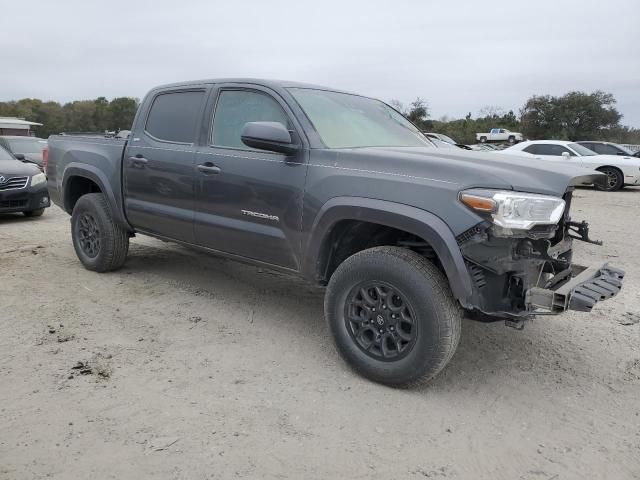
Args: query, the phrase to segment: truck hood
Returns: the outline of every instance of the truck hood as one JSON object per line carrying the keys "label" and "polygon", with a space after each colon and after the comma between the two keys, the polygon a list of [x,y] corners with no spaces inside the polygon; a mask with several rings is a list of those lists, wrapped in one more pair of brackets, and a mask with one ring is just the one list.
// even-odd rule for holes
{"label": "truck hood", "polygon": [[460,190],[471,188],[486,188],[505,189],[526,192],[562,196],[570,186],[596,183],[602,181],[606,176],[591,169],[570,165],[547,162],[533,162],[529,159],[518,156],[451,149],[439,149],[427,147],[367,147],[362,148],[338,150],[339,166],[361,169],[363,164],[374,173],[385,173],[456,184]]}
{"label": "truck hood", "polygon": [[18,160],[0,160],[0,175],[7,177],[8,176],[32,176],[41,172],[35,165],[31,164],[27,164],[22,162]]}

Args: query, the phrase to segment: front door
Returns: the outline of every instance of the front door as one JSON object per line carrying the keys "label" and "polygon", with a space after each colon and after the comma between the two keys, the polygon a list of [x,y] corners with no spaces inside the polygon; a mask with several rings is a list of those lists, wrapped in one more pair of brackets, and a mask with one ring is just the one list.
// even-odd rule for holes
{"label": "front door", "polygon": [[202,246],[295,270],[299,268],[300,236],[303,194],[306,171],[306,149],[302,148],[293,156],[250,148],[243,144],[240,137],[243,126],[248,122],[257,121],[280,122],[289,129],[295,142],[301,144],[300,128],[289,109],[279,96],[267,89],[257,87],[251,88],[230,85],[221,87],[214,93],[215,107],[207,140],[197,152],[195,169],[196,189],[195,243]]}
{"label": "front door", "polygon": [[195,141],[205,102],[205,90],[191,89],[159,92],[150,102],[151,106],[148,112],[140,112],[146,116],[138,121],[138,127],[126,150],[123,165],[125,207],[128,220],[137,230],[187,242],[193,243],[194,195],[194,179]]}

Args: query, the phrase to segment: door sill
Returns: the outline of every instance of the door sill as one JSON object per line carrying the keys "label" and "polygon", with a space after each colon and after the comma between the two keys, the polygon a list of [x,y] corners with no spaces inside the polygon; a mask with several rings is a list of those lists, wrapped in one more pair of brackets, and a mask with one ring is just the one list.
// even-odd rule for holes
{"label": "door sill", "polygon": [[298,270],[273,264],[255,259],[234,254],[202,246],[179,240],[177,240],[157,234],[142,230],[136,228],[135,232],[167,242],[176,243],[200,251],[204,253],[231,259],[243,263],[259,266],[263,266],[270,269],[300,276],[300,271]]}

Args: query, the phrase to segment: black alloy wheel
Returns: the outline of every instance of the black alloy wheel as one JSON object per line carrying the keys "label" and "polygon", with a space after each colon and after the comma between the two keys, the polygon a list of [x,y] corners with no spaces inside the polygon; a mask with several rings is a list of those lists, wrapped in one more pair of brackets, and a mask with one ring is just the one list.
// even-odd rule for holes
{"label": "black alloy wheel", "polygon": [[90,193],[81,196],[75,204],[72,212],[71,227],[73,245],[79,259],[86,268],[93,271],[102,272],[112,271],[121,267],[124,263],[128,252],[130,232],[115,221],[111,208],[104,195],[100,193]]}
{"label": "black alloy wheel", "polygon": [[418,327],[416,323],[414,310],[400,291],[388,283],[380,281],[369,281],[361,284],[353,288],[349,294],[345,303],[345,320],[348,331],[354,341],[363,352],[374,359],[386,361],[395,361],[407,355],[415,345]]}
{"label": "black alloy wheel", "polygon": [[83,252],[90,258],[95,258],[98,254],[100,250],[100,230],[96,219],[89,212],[85,212],[81,215],[80,215],[76,224],[78,242]]}

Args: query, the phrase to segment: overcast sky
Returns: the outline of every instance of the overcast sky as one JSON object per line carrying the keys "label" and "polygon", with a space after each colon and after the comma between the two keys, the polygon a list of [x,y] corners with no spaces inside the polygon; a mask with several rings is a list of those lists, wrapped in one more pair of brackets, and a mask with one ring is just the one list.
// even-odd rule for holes
{"label": "overcast sky", "polygon": [[327,0],[308,2],[303,0],[157,1],[32,0],[2,4],[0,19],[0,100],[33,97],[56,101],[121,96],[142,97],[149,88],[162,83],[192,79],[241,76],[297,80],[353,91],[386,100],[397,99],[407,104],[418,95],[428,101],[432,117],[461,117],[470,111],[475,116],[486,105],[517,111],[531,94],[563,94],[571,90],[593,91],[599,89],[615,94],[624,124],[640,127],[640,0],[575,1],[561,0],[498,1],[418,0],[373,1]]}

